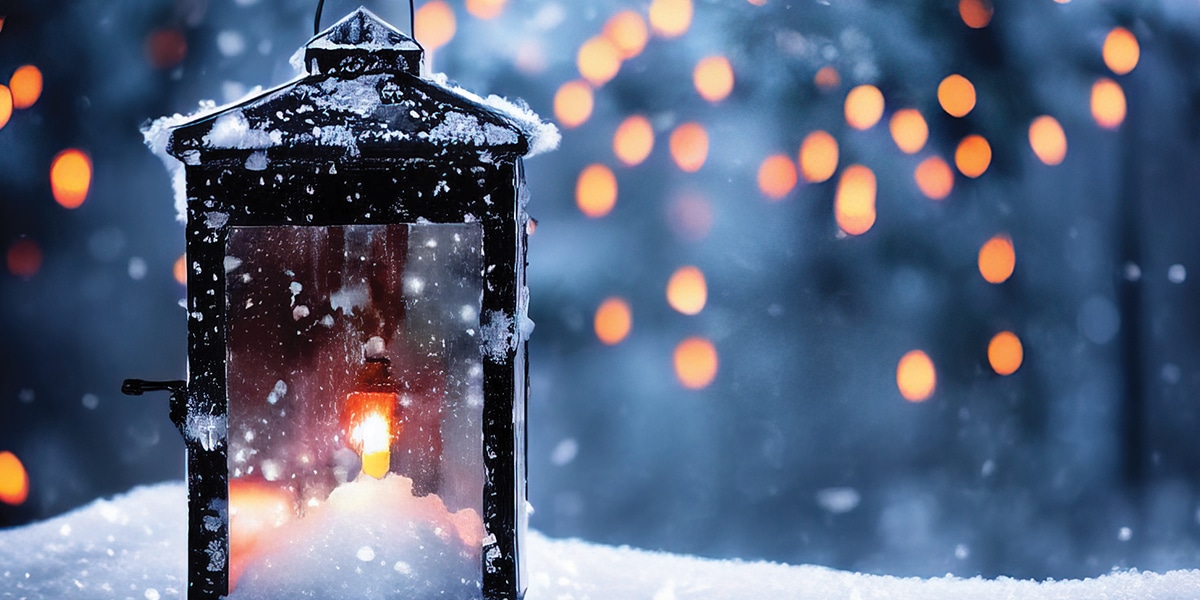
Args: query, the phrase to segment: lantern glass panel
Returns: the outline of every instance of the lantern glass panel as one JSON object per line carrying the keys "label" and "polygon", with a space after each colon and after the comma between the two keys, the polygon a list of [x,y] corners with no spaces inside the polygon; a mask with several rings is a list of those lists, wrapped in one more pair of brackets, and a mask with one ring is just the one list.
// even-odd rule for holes
{"label": "lantern glass panel", "polygon": [[480,597],[484,469],[482,445],[483,377],[479,317],[483,292],[482,227],[477,223],[384,225],[231,227],[226,247],[227,356],[230,567],[231,589],[274,581],[293,564],[298,572],[282,576],[299,587],[309,575],[318,589],[331,574],[308,573],[301,565],[324,564],[341,573],[347,564],[373,571],[382,589],[421,589],[434,595]]}

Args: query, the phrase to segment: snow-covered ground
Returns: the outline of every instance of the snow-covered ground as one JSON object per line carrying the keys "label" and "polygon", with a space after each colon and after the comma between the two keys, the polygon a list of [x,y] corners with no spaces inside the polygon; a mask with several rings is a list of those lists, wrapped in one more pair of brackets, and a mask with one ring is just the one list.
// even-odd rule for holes
{"label": "snow-covered ground", "polygon": [[[530,586],[528,600],[715,599],[788,598],[858,600],[1018,599],[1023,600],[1118,599],[1200,600],[1200,570],[1158,573],[1119,572],[1094,579],[1045,582],[952,578],[922,579],[864,575],[817,567],[714,560],[598,545],[576,540],[552,540],[533,532],[529,545]],[[0,599],[123,598],[153,600],[184,597],[185,489],[181,482],[138,488],[111,500],[100,500],[69,514],[23,527],[0,531]]]}

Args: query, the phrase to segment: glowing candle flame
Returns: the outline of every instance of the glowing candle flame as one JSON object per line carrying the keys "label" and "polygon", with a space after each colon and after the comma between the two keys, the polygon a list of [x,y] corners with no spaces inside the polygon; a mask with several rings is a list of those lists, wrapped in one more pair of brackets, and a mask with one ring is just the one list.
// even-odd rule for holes
{"label": "glowing candle flame", "polygon": [[391,435],[389,420],[379,413],[370,413],[352,429],[350,437],[352,443],[361,448],[360,453],[362,457],[362,472],[379,480],[386,474],[390,467],[390,457]]}

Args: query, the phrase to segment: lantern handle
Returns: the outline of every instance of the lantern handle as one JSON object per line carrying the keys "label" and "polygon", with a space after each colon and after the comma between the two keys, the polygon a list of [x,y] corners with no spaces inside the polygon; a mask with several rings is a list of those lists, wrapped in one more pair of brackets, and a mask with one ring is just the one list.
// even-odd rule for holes
{"label": "lantern handle", "polygon": [[167,391],[171,392],[170,419],[182,430],[186,421],[187,411],[187,382],[182,380],[152,381],[137,379],[125,379],[121,388],[122,393],[133,396],[140,396],[149,391]]}
{"label": "lantern handle", "polygon": [[[323,9],[324,0],[318,0],[314,21],[314,36],[320,33],[320,22]],[[414,0],[409,0],[410,15],[410,35],[415,41],[415,15]]]}

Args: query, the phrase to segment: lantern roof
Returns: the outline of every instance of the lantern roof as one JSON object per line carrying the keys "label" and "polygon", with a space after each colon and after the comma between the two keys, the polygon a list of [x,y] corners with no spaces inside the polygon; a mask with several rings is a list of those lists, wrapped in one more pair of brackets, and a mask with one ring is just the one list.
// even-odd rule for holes
{"label": "lantern roof", "polygon": [[171,128],[165,151],[186,164],[198,164],[203,160],[247,156],[247,166],[262,165],[275,158],[323,159],[353,156],[428,157],[474,153],[494,157],[530,155],[557,146],[558,131],[525,107],[494,96],[484,99],[447,82],[444,76],[420,76],[423,51],[417,42],[361,7],[311,39],[302,50],[305,73],[292,81],[222,108],[163,125]]}

